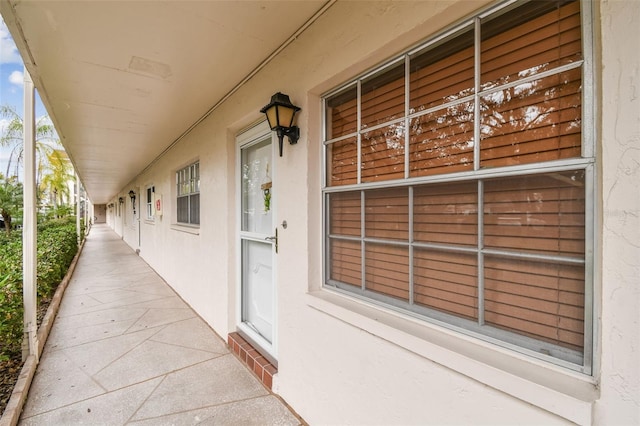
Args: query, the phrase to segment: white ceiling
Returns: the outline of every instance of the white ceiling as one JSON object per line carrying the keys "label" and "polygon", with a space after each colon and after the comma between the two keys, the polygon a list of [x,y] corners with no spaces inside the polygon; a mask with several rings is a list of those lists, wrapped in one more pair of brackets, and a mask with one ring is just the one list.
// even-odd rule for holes
{"label": "white ceiling", "polygon": [[93,203],[106,203],[153,160],[303,26],[326,6],[326,0],[282,1],[68,1],[0,0],[0,9],[63,143],[79,173]]}

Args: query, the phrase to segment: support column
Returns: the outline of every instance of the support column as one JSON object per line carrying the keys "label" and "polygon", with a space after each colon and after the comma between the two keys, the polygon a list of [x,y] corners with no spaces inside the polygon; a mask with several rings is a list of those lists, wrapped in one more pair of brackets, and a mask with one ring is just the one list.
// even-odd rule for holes
{"label": "support column", "polygon": [[84,217],[85,233],[85,237],[90,228],[89,219],[89,204],[86,191],[83,187],[84,196],[84,200],[83,204],[84,210]]}
{"label": "support column", "polygon": [[23,287],[24,321],[23,360],[30,355],[34,355],[37,363],[39,357],[37,335],[37,217],[36,194],[35,121],[34,98],[34,83],[25,67],[24,72],[24,105],[23,128],[24,150],[24,177],[23,200]]}
{"label": "support column", "polygon": [[78,174],[76,172],[76,220],[77,240],[79,245],[82,240],[81,232],[81,225],[80,214],[81,210],[80,205],[80,179]]}

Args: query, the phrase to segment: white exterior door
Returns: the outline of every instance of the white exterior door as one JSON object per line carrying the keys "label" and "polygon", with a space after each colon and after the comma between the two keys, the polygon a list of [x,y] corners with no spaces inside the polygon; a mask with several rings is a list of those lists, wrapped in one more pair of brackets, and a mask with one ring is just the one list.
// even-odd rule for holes
{"label": "white exterior door", "polygon": [[275,347],[276,334],[275,323],[275,283],[274,257],[277,252],[277,237],[274,216],[276,189],[274,182],[272,134],[267,125],[260,125],[244,133],[238,138],[240,149],[240,175],[239,179],[240,197],[240,283],[239,296],[240,302],[238,327],[256,343],[275,358],[276,354]]}

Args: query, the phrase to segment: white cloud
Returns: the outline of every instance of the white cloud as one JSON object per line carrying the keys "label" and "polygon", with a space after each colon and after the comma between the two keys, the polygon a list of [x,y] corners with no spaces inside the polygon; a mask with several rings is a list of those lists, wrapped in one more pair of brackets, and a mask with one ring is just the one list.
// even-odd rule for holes
{"label": "white cloud", "polygon": [[[9,149],[4,147],[0,147],[0,174],[4,174],[6,170],[6,164],[9,158],[10,153]],[[10,120],[5,118],[0,118],[0,135],[4,134],[5,128],[9,124]]]}
{"label": "white cloud", "polygon": [[22,64],[22,60],[12,38],[4,21],[0,19],[0,63],[4,64],[13,63]]}
{"label": "white cloud", "polygon": [[6,128],[10,121],[10,119],[4,118],[0,118],[0,136],[2,133],[3,135]]}
{"label": "white cloud", "polygon": [[40,123],[41,124],[45,124],[52,125],[53,127],[53,123],[49,115],[47,114],[45,114],[39,117],[36,117],[36,122]]}
{"label": "white cloud", "polygon": [[23,72],[19,71],[13,71],[9,76],[9,82],[15,85],[22,86],[24,83],[24,76]]}

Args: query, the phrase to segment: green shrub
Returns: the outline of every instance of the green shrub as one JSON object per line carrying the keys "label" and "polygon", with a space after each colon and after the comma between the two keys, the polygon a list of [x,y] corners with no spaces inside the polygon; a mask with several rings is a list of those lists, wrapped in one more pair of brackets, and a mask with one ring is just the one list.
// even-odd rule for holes
{"label": "green shrub", "polygon": [[64,276],[78,248],[75,223],[74,225],[64,224],[56,227],[47,227],[38,233],[38,246],[37,250],[38,260],[37,270],[38,294],[41,297],[49,297],[53,293]]}
{"label": "green shrub", "polygon": [[[23,308],[22,285],[22,243],[20,239],[15,237],[6,239],[0,243],[0,359],[4,358],[21,350],[21,343],[23,331]],[[19,234],[16,231],[12,234]]]}
{"label": "green shrub", "polygon": [[[0,358],[18,353],[21,349],[23,326],[22,275],[22,240],[19,232],[15,232],[10,236],[0,238]],[[39,301],[52,295],[68,269],[78,249],[75,220],[65,219],[46,222],[38,226],[37,257],[37,289]]]}
{"label": "green shrub", "polygon": [[23,309],[21,289],[18,289],[11,277],[6,276],[0,283],[0,361],[5,360],[20,350],[23,331]]}

